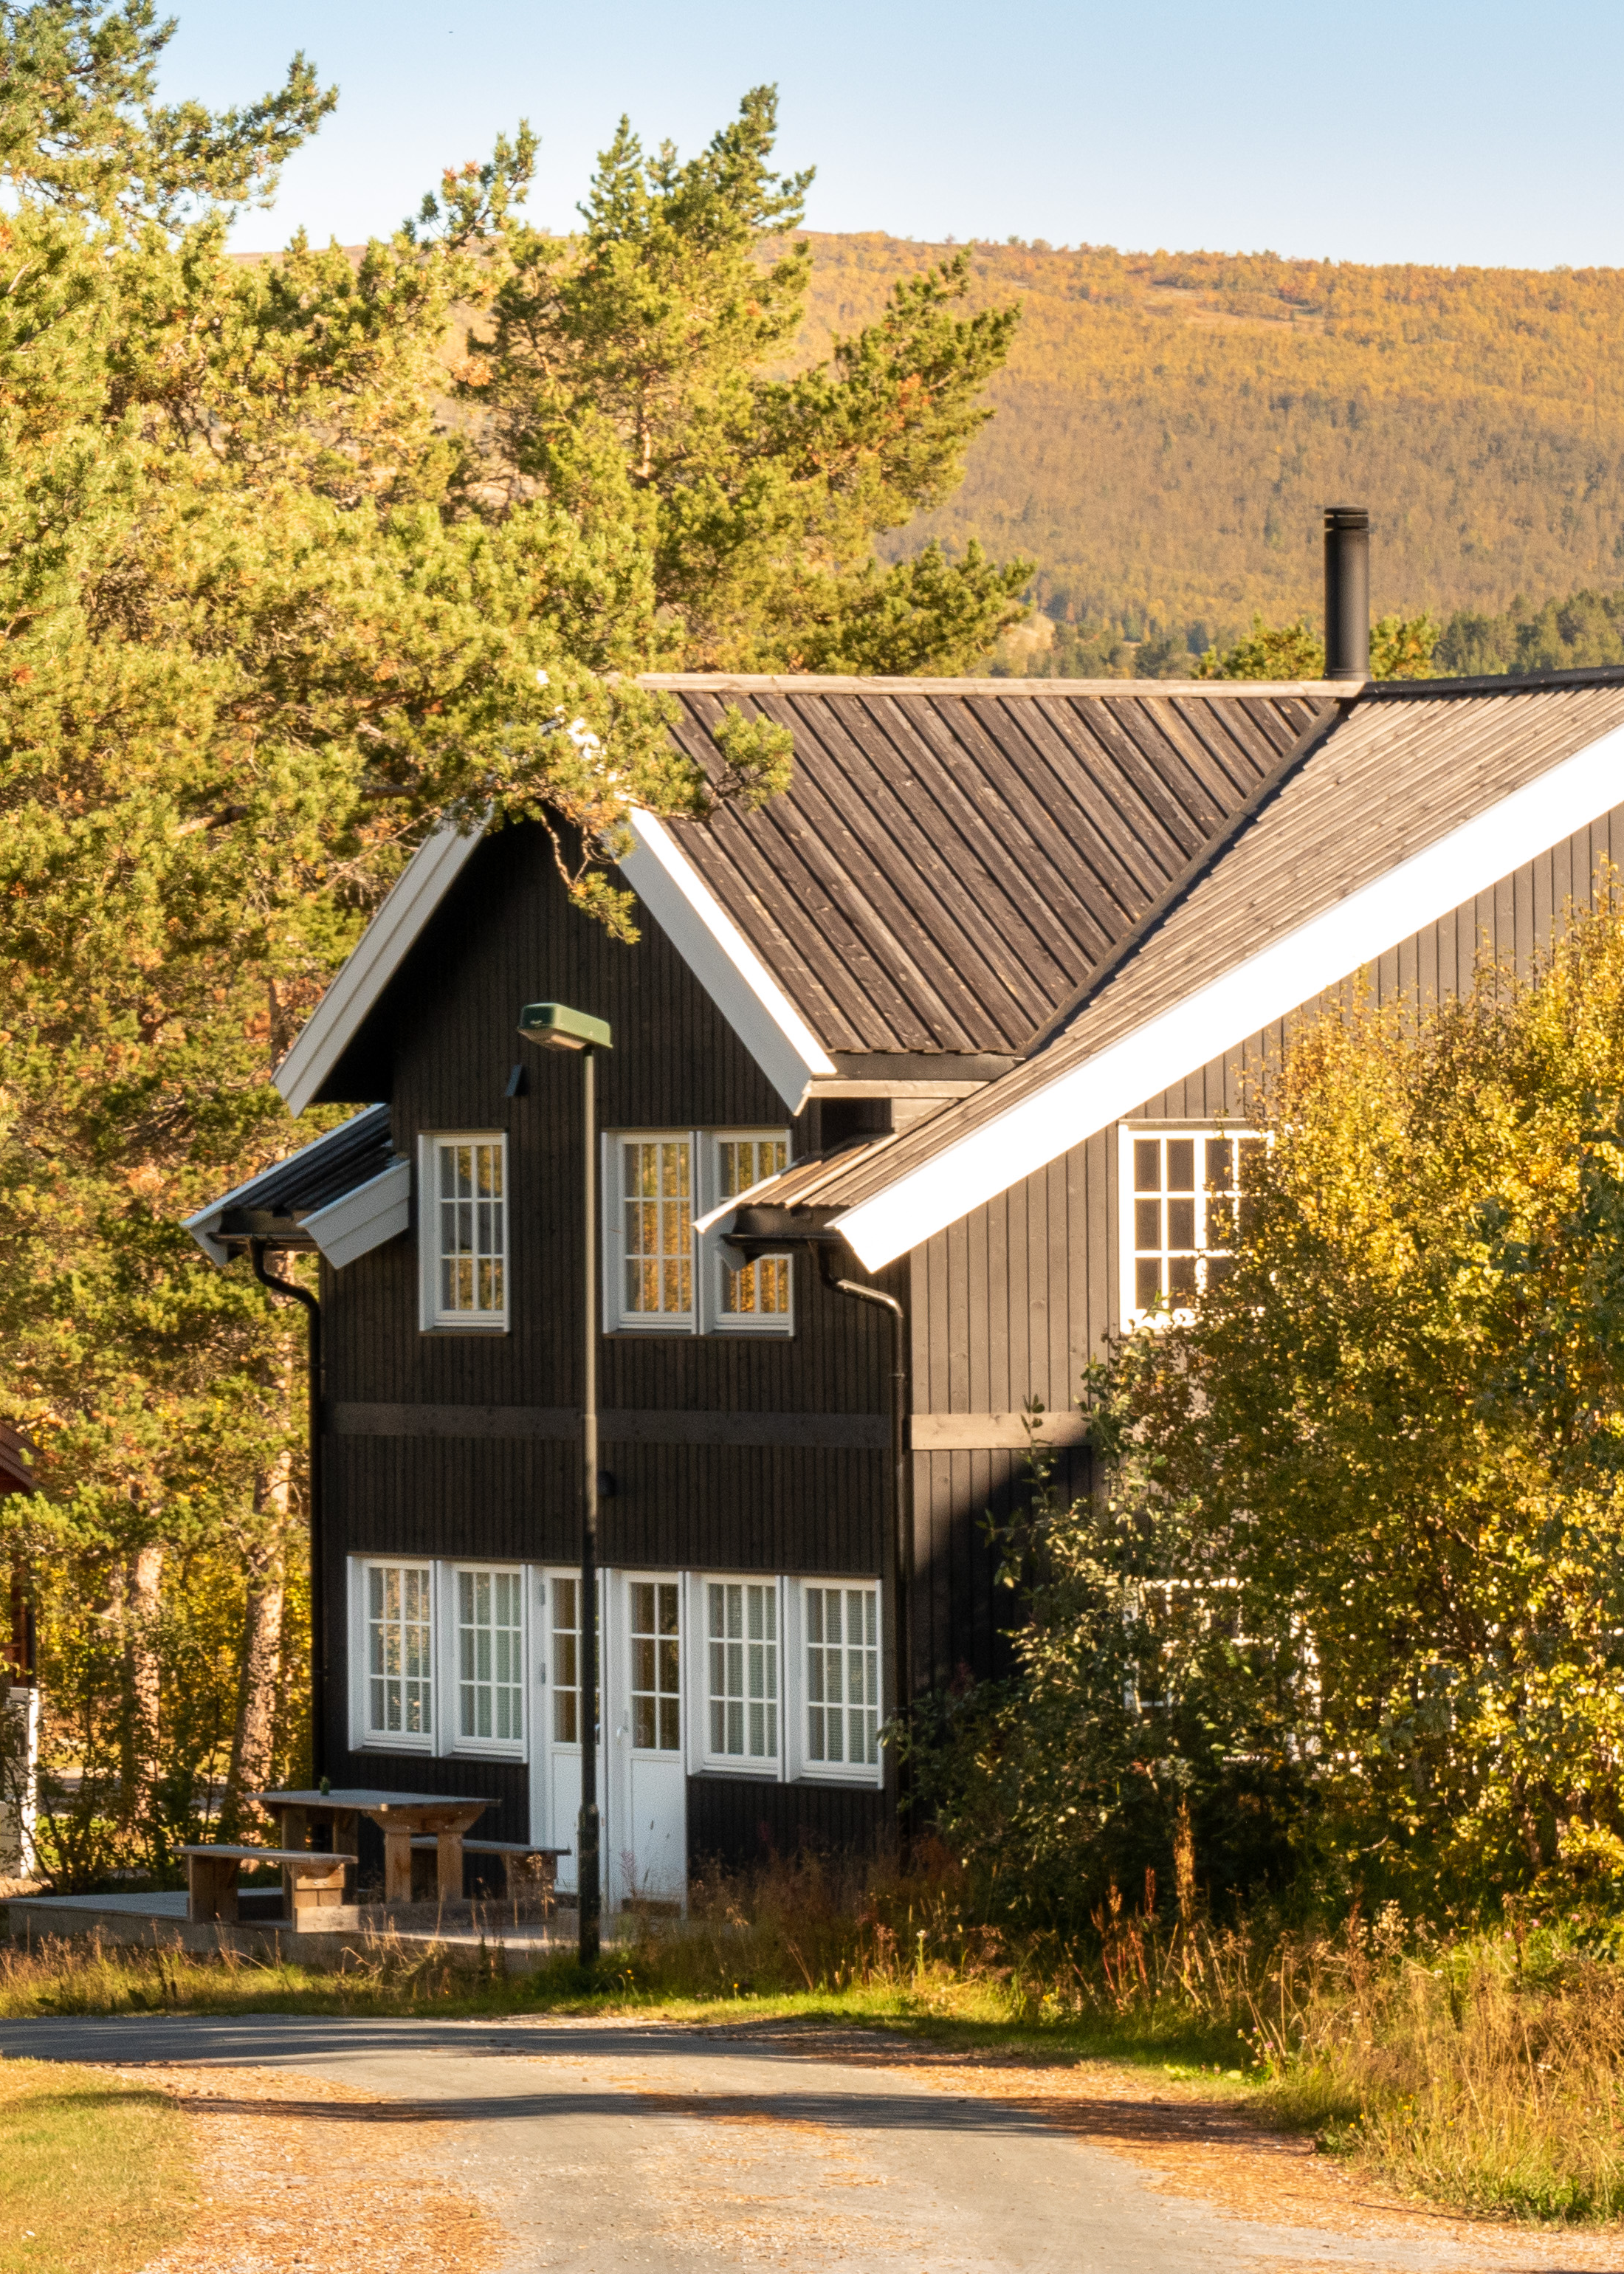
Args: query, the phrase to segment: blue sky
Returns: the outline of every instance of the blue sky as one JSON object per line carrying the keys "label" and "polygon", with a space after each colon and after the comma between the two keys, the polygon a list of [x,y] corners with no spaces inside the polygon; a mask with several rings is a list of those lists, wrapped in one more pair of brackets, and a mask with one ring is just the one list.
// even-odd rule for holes
{"label": "blue sky", "polygon": [[1616,113],[1624,65],[1624,6],[1570,0],[1512,6],[1500,0],[1212,4],[970,6],[830,0],[817,9],[724,0],[564,6],[556,0],[289,0],[255,9],[237,0],[169,0],[180,16],[165,88],[222,105],[261,93],[301,45],[342,92],[338,114],[287,169],[277,208],[246,218],[235,240],[244,249],[279,245],[297,224],[349,243],[395,225],[446,164],[484,156],[495,133],[526,114],[544,138],[534,217],[567,227],[598,150],[624,109],[649,142],[669,136],[686,152],[705,140],[749,84],[772,79],[781,87],[784,164],[818,167],[808,221],[828,230],[883,229],[914,238],[1024,237],[1147,248],[1258,249],[1363,260],[1554,266],[1624,265],[1624,144]]}

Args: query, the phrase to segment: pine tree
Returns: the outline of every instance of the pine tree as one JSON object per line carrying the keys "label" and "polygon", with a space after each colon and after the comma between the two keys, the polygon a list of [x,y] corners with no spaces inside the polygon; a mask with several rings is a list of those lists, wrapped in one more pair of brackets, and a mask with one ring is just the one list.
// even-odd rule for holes
{"label": "pine tree", "polygon": [[512,270],[494,296],[488,331],[472,336],[461,393],[480,420],[477,496],[494,516],[536,495],[558,500],[589,529],[642,528],[653,554],[656,622],[649,660],[683,669],[951,674],[968,667],[1022,612],[1014,597],[1031,574],[1029,562],[993,565],[973,542],[955,561],[936,546],[885,568],[875,544],[950,494],[962,478],[966,448],[991,415],[983,391],[1007,358],[1019,308],[958,314],[970,280],[966,255],[896,284],[880,320],[836,344],[827,363],[786,377],[811,271],[807,245],[792,242],[812,176],[772,173],[777,92],[758,87],[699,156],[682,162],[668,143],[650,157],[625,120],[600,162],[575,237],[520,229],[511,239]]}

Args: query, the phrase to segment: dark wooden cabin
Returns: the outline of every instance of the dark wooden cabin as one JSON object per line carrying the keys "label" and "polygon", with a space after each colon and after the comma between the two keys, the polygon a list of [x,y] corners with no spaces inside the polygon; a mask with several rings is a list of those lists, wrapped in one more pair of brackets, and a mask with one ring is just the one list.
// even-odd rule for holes
{"label": "dark wooden cabin", "polygon": [[[1028,1397],[1079,1487],[1086,1455],[1072,1400],[1086,1360],[1149,1303],[1188,1298],[1219,1261],[1205,1234],[1209,1197],[1238,1173],[1244,1075],[1354,971],[1417,1000],[1467,986],[1480,955],[1530,957],[1622,847],[1624,673],[1584,673],[1525,682],[1290,685],[673,680],[680,741],[702,758],[725,701],[766,712],[794,729],[794,786],[762,812],[678,823],[638,817],[624,875],[641,901],[641,941],[624,947],[568,904],[539,831],[438,836],[421,850],[278,1073],[290,1108],[351,1103],[360,1113],[192,1220],[215,1261],[250,1243],[321,1252],[317,1517],[327,1638],[318,1676],[321,1766],[335,1782],[487,1793],[500,1807],[482,1830],[574,1844],[582,1371],[581,1087],[569,1061],[527,1050],[516,1030],[523,1005],[553,999],[610,1021],[614,1049],[599,1060],[604,1790],[610,1892],[677,1893],[700,1860],[880,1843],[895,1816],[895,1773],[878,1733],[902,1695],[997,1669],[1000,1636],[981,1518],[1019,1487]],[[893,1460],[891,1314],[839,1281],[889,1296],[903,1320],[906,1440]]]}

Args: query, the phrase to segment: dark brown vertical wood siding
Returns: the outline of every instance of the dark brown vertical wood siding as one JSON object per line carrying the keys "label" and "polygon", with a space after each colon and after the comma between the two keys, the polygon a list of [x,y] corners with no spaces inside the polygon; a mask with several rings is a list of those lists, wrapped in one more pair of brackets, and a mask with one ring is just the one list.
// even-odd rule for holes
{"label": "dark brown vertical wood siding", "polygon": [[869,1856],[880,1851],[895,1820],[888,1796],[878,1789],[758,1782],[735,1776],[691,1776],[688,1784],[688,1843],[691,1871],[713,1864],[734,1870],[802,1854],[844,1853]]}
{"label": "dark brown vertical wood siding", "polygon": [[[505,1129],[509,1138],[510,1331],[500,1335],[420,1332],[416,1231],[324,1276],[327,1404],[578,1408],[581,1397],[580,1066],[522,1043],[515,1028],[523,1003],[561,999],[611,1020],[616,1049],[598,1063],[602,1128],[784,1126],[787,1111],[651,920],[636,945],[621,945],[568,903],[540,831],[515,826],[482,843],[374,1015],[366,1062],[387,1080],[395,1145],[415,1161],[419,1132]],[[605,1563],[833,1574],[881,1571],[888,1457],[882,1450],[606,1444],[601,1552]],[[335,1435],[325,1440],[333,1621],[328,1723],[335,1759],[345,1759],[344,1558],[357,1552],[571,1561],[578,1552],[578,1452],[568,1442],[493,1437]],[[605,1409],[882,1414],[890,1358],[883,1317],[823,1289],[798,1259],[793,1337],[608,1336],[600,1347],[600,1404]],[[455,1790],[470,1768],[413,1758],[389,1777]],[[525,1095],[504,1096],[514,1064],[525,1065]],[[376,1781],[381,1756],[367,1755],[365,1776]],[[489,1784],[520,1773],[492,1766]]]}
{"label": "dark brown vertical wood siding", "polygon": [[[1074,1404],[1084,1368],[1118,1325],[1118,1131],[1115,1125],[948,1227],[911,1255],[914,1411],[922,1413],[1012,1413],[1034,1393],[1053,1412]],[[981,1677],[1001,1669],[1000,1626],[1014,1614],[1013,1597],[997,1600],[981,1517],[1008,1510],[1022,1489],[1023,1455],[998,1451],[917,1454],[914,1457],[915,1657],[920,1680],[939,1688],[964,1668]],[[1511,963],[1525,973],[1540,950],[1564,930],[1569,907],[1589,905],[1608,863],[1624,866],[1624,807],[1620,807],[1382,956],[1366,975],[1372,1000],[1424,1005],[1469,990],[1482,963]],[[1238,1119],[1250,1084],[1278,1060],[1291,1032],[1347,992],[1352,979],[1143,1103],[1130,1120]],[[1079,1491],[1087,1479],[1086,1454],[1069,1455],[1066,1478]]]}

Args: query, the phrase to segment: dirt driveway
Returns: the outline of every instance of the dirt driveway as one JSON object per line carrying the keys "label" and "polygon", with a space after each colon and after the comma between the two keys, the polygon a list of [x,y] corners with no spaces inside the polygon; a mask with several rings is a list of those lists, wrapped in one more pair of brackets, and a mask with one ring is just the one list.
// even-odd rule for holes
{"label": "dirt driveway", "polygon": [[693,2274],[699,2269],[858,2270],[868,2274],[1214,2274],[1217,2269],[1356,2269],[1362,2274],[1482,2274],[1624,2268],[1619,2239],[1549,2236],[1463,2222],[1378,2200],[1305,2146],[1261,2136],[1236,2112],[1101,2063],[1056,2071],[965,2057],[870,2034],[780,2026],[728,2031],[613,2021],[437,2022],[134,2017],[0,2023],[0,2051],[37,2058],[280,2074],[276,2106],[285,2113],[290,2071],[368,2097],[373,2123],[397,2116],[432,2188],[453,2188],[477,2206],[490,2274]]}

